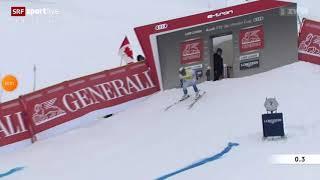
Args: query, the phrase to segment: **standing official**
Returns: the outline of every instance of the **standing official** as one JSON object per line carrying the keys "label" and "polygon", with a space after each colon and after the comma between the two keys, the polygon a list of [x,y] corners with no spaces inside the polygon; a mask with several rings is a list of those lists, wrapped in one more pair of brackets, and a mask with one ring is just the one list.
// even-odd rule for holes
{"label": "standing official", "polygon": [[215,52],[213,56],[214,66],[214,81],[216,81],[222,78],[223,76],[223,63],[222,52],[223,52],[221,48],[218,48],[216,52],[216,54]]}

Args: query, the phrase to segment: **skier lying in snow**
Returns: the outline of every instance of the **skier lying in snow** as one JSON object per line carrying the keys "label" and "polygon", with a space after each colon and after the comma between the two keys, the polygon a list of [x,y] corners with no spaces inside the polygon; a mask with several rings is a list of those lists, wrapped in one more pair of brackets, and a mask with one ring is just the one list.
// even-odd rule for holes
{"label": "skier lying in snow", "polygon": [[187,88],[190,86],[192,86],[195,92],[196,93],[195,98],[198,98],[199,96],[199,91],[196,85],[196,74],[194,70],[190,69],[186,69],[183,67],[182,66],[179,70],[179,74],[180,80],[182,83],[183,92],[184,94],[181,100],[183,100],[189,97]]}

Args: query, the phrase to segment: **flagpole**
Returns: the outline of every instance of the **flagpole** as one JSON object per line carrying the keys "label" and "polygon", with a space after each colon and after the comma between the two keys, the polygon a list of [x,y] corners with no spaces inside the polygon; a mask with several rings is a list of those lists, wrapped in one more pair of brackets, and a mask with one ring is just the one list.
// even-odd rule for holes
{"label": "flagpole", "polygon": [[33,72],[33,91],[37,90],[36,89],[36,73],[37,69],[35,64],[34,63]]}
{"label": "flagpole", "polygon": [[300,30],[302,25],[302,21],[298,13],[297,12],[298,25],[299,30]]}
{"label": "flagpole", "polygon": [[133,53],[130,43],[126,35],[121,45],[118,53],[121,58],[120,66],[122,66],[123,60],[125,64],[125,65],[130,63],[134,62]]}
{"label": "flagpole", "polygon": [[122,64],[123,58],[121,58],[120,62],[120,66],[122,66]]}

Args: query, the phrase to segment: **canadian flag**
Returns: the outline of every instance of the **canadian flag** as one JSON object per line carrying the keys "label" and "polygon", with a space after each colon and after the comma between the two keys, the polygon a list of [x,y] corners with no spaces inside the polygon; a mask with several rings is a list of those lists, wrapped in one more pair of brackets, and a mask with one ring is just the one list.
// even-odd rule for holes
{"label": "canadian flag", "polygon": [[129,41],[127,37],[125,37],[120,47],[119,51],[119,55],[121,58],[121,63],[124,60],[127,64],[135,62],[134,61],[133,56],[133,52]]}

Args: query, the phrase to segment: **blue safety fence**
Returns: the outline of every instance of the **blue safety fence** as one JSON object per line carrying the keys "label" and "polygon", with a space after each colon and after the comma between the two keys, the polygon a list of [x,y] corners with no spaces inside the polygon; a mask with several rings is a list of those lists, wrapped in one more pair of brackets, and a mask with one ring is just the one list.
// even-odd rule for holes
{"label": "blue safety fence", "polygon": [[6,176],[8,176],[15,173],[24,169],[24,167],[17,167],[15,168],[14,168],[4,173],[0,173],[0,178],[2,178]]}
{"label": "blue safety fence", "polygon": [[208,158],[206,158],[195,163],[185,167],[181,169],[176,171],[160,177],[155,179],[158,180],[164,180],[168,178],[183,172],[194,168],[205,164],[219,159],[225,154],[229,152],[232,148],[232,147],[240,145],[237,143],[232,143],[230,142],[226,148],[221,152]]}

